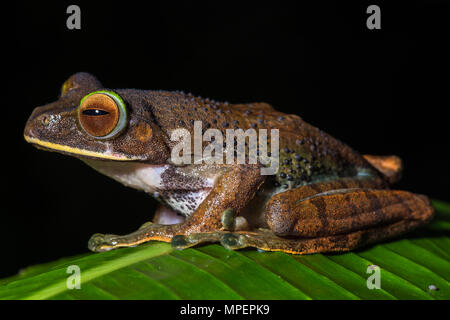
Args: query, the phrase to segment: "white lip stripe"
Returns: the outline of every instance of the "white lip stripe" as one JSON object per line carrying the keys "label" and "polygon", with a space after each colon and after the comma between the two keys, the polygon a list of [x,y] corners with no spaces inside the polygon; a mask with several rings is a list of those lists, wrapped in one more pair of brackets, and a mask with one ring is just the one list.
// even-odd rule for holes
{"label": "white lip stripe", "polygon": [[120,161],[141,160],[140,158],[132,157],[130,158],[122,155],[116,154],[111,153],[113,152],[101,153],[72,147],[63,145],[41,140],[31,137],[24,135],[25,140],[30,143],[46,147],[47,148],[58,151],[62,151],[70,153],[77,155],[88,156],[104,159]]}

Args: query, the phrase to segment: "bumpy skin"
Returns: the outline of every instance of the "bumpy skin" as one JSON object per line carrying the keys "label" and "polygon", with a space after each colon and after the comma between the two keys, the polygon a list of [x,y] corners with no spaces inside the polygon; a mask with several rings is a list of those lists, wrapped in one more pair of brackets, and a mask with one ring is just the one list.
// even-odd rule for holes
{"label": "bumpy skin", "polygon": [[[265,250],[282,251],[293,253],[310,253],[348,250],[404,233],[431,220],[434,211],[426,197],[402,191],[388,191],[388,183],[396,182],[401,172],[401,161],[396,157],[362,156],[346,145],[303,121],[299,116],[282,114],[265,103],[242,104],[232,105],[177,92],[124,89],[113,90],[125,101],[129,116],[127,127],[120,135],[106,141],[93,138],[81,130],[77,115],[77,108],[82,98],[90,92],[103,88],[100,82],[88,73],[77,73],[64,83],[60,99],[52,104],[35,109],[27,123],[24,134],[26,140],[38,147],[79,157],[98,170],[125,184],[134,186],[127,177],[135,173],[132,168],[161,168],[157,186],[142,187],[163,203],[186,217],[171,225],[148,223],[132,234],[125,236],[96,234],[91,239],[88,246],[95,251],[103,251],[115,248],[136,245],[150,240],[171,241],[175,247],[184,248],[204,242],[221,242],[226,248],[235,249],[251,246]],[[194,136],[194,121],[202,121],[203,129],[216,128],[226,135],[225,129],[279,129],[280,142],[280,168],[275,176],[261,176],[259,165],[215,165],[199,164],[177,167],[170,160],[171,151],[175,144],[169,138],[173,130],[184,127]],[[164,221],[164,208],[155,216],[155,222]]]}

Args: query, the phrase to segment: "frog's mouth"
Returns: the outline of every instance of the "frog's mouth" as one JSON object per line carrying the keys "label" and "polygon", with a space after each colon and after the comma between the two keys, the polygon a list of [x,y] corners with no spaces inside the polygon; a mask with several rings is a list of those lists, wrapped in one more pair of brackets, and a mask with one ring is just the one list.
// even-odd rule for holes
{"label": "frog's mouth", "polygon": [[98,152],[74,147],[43,140],[25,135],[24,136],[25,140],[37,148],[46,151],[56,152],[64,154],[81,158],[85,158],[101,160],[126,161],[142,161],[143,159],[136,157],[126,156],[122,154],[112,152],[107,150],[106,152]]}

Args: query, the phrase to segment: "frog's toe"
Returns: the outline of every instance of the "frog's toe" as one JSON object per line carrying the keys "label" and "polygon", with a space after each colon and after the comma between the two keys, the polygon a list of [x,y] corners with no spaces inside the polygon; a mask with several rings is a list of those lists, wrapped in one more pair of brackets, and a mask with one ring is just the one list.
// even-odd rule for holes
{"label": "frog's toe", "polygon": [[240,249],[246,247],[247,247],[245,236],[241,234],[230,233],[227,233],[223,234],[220,240],[221,245],[227,249],[232,250]]}
{"label": "frog's toe", "polygon": [[88,243],[88,248],[92,251],[97,252],[101,252],[108,251],[114,248],[114,247],[117,243],[118,242],[114,240],[117,236],[109,234],[102,234],[98,233],[93,235],[90,239]]}
{"label": "frog's toe", "polygon": [[176,235],[172,238],[171,242],[171,246],[176,249],[182,249],[186,248],[190,246],[190,242],[188,240],[186,236],[182,235]]}
{"label": "frog's toe", "polygon": [[176,249],[183,249],[191,247],[203,242],[214,241],[215,237],[214,238],[214,234],[204,233],[195,233],[186,236],[184,235],[176,235],[172,238],[171,243],[172,247]]}
{"label": "frog's toe", "polygon": [[222,213],[221,220],[222,226],[224,230],[233,230],[235,223],[235,212],[230,208],[228,209],[227,209]]}
{"label": "frog's toe", "polygon": [[102,234],[97,233],[97,234],[92,235],[90,239],[89,238],[88,246],[89,250],[96,252],[100,252],[100,250],[99,250],[103,242],[103,239],[104,235]]}

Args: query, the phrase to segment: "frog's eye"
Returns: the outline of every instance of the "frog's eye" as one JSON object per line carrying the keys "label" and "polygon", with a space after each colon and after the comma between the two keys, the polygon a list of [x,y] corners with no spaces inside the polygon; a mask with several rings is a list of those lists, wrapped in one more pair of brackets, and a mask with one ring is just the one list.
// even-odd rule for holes
{"label": "frog's eye", "polygon": [[99,139],[105,139],[114,137],[118,134],[125,128],[127,121],[127,117],[125,104],[121,98],[116,93],[108,91],[96,91],[85,96],[81,101],[78,110],[78,117],[81,127],[90,135]]}

